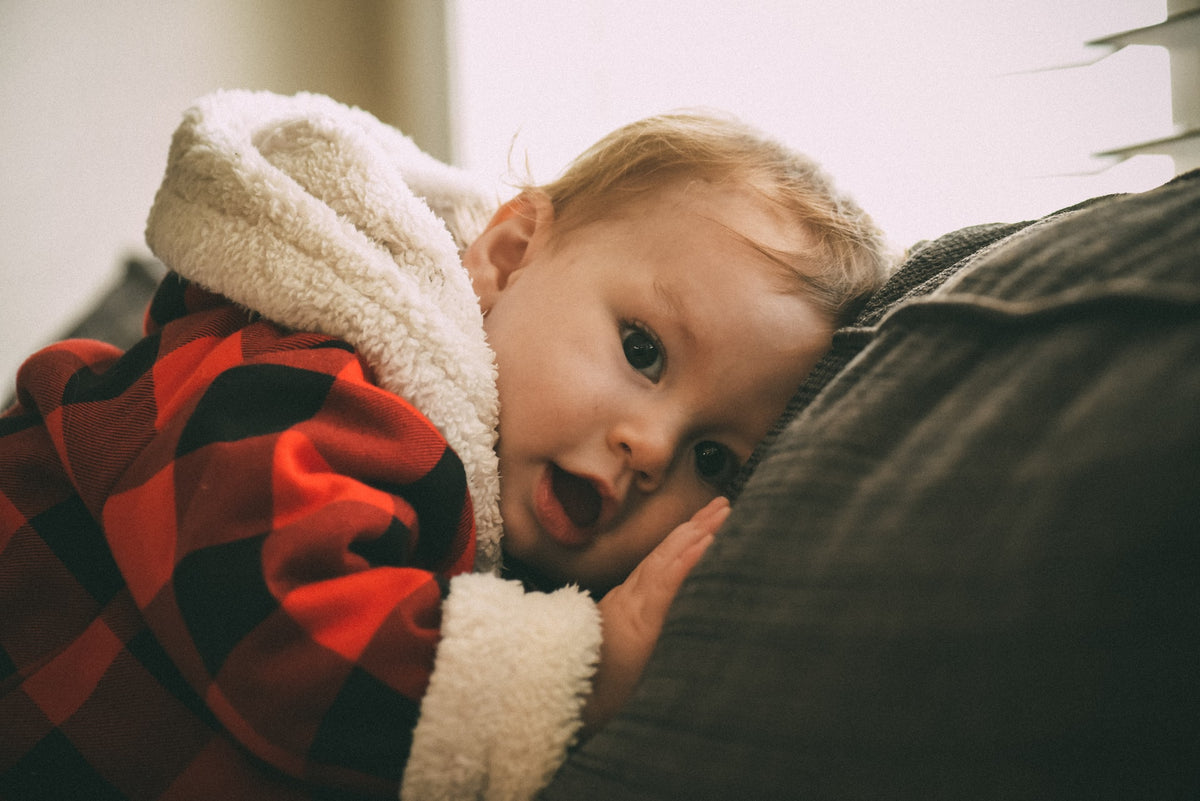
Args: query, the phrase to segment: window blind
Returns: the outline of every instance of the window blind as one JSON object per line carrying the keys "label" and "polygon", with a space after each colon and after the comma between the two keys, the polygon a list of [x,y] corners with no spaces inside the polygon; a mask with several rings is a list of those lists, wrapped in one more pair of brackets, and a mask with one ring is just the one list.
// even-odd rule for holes
{"label": "window blind", "polygon": [[1200,0],[1170,0],[1167,17],[1163,22],[1094,39],[1088,45],[1107,49],[1104,58],[1130,45],[1160,46],[1168,50],[1170,59],[1172,114],[1175,130],[1162,137],[1116,146],[1095,154],[1100,157],[1121,160],[1140,154],[1166,155],[1173,158],[1177,174],[1200,167]]}

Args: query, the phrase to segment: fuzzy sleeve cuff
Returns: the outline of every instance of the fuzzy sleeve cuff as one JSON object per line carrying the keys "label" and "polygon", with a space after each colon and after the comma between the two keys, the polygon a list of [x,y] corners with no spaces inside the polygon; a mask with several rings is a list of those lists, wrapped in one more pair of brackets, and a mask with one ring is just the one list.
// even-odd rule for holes
{"label": "fuzzy sleeve cuff", "polygon": [[581,725],[580,714],[598,658],[601,639],[600,615],[595,603],[583,591],[570,587],[550,593],[527,593],[519,583],[484,574],[456,576],[443,606],[442,639],[414,737],[400,798],[424,801],[459,799],[528,799],[545,786],[561,764]]}

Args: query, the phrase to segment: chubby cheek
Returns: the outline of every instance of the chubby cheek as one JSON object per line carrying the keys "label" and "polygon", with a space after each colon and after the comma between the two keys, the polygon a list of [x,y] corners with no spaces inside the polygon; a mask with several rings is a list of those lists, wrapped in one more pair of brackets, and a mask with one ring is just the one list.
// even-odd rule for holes
{"label": "chubby cheek", "polygon": [[512,420],[535,431],[540,428],[566,425],[579,426],[578,418],[592,418],[597,407],[603,404],[612,372],[594,341],[577,342],[567,337],[569,331],[552,329],[533,335],[510,336],[493,346],[496,352],[501,426]]}

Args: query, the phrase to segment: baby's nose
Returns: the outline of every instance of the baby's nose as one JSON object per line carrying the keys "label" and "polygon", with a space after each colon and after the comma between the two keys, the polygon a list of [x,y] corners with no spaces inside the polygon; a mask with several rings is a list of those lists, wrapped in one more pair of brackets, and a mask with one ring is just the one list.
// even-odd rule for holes
{"label": "baby's nose", "polygon": [[614,438],[628,466],[633,472],[635,485],[643,492],[653,491],[661,484],[674,458],[676,448],[674,444],[675,438],[667,426],[660,423],[646,422],[639,425],[627,425],[620,428],[616,433]]}

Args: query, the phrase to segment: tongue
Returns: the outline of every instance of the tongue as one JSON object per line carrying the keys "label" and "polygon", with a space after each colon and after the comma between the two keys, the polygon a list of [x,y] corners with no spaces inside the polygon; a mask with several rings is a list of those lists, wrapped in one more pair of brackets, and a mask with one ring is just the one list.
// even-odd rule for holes
{"label": "tongue", "polygon": [[591,482],[561,469],[554,465],[552,473],[552,484],[555,495],[573,524],[580,528],[588,528],[596,522],[600,513],[601,499]]}

